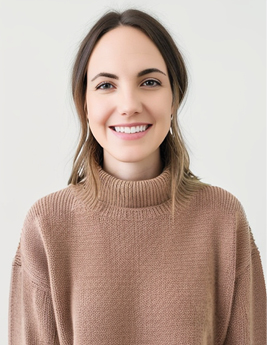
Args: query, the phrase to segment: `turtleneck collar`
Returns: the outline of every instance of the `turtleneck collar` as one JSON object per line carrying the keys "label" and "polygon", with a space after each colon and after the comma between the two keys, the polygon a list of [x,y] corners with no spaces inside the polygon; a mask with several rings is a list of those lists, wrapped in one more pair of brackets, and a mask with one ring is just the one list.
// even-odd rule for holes
{"label": "turtleneck collar", "polygon": [[117,207],[136,208],[140,208],[154,206],[161,204],[170,198],[170,174],[169,169],[165,169],[160,175],[155,178],[147,180],[135,181],[121,180],[110,175],[101,169],[99,175],[101,183],[101,188],[99,197],[100,201],[105,202]]}
{"label": "turtleneck collar", "polygon": [[[159,205],[164,203],[170,199],[170,171],[166,167],[160,175],[152,179],[137,181],[122,180],[110,175],[101,168],[99,169],[100,187],[100,193],[98,198],[99,202],[107,205],[107,207],[128,208],[145,208]],[[87,180],[83,183],[83,187],[80,191],[83,200],[87,205],[92,204],[92,199],[90,191],[90,186]]]}

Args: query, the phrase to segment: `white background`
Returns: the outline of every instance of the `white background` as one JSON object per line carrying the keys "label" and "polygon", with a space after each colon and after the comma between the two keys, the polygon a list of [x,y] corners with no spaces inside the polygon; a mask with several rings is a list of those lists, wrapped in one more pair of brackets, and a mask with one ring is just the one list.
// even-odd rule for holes
{"label": "white background", "polygon": [[74,56],[81,40],[96,20],[108,9],[122,10],[131,7],[147,11],[158,18],[168,29],[182,50],[189,69],[190,85],[187,101],[180,114],[180,122],[191,155],[192,169],[204,181],[228,190],[240,200],[244,207],[262,257],[265,270],[266,246],[266,222],[265,218],[266,202],[265,89],[265,0],[259,0],[145,0],[126,1],[38,0],[0,0],[0,136],[1,172],[0,179],[1,233],[0,245],[1,273],[0,344],[7,344],[7,315],[11,265],[19,240],[23,220],[30,206],[40,197],[65,187],[71,170],[71,163],[77,141],[78,125],[70,94],[70,72]]}

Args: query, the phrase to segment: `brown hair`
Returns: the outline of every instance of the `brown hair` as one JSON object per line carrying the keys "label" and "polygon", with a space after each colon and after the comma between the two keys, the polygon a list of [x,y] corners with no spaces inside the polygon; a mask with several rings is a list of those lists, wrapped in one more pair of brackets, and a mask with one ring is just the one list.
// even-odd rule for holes
{"label": "brown hair", "polygon": [[157,20],[146,13],[135,9],[129,9],[121,13],[114,11],[108,12],[99,19],[86,36],[81,43],[74,65],[72,75],[72,94],[81,125],[81,132],[80,139],[74,159],[73,167],[69,182],[75,185],[86,178],[90,180],[96,198],[97,197],[99,188],[98,166],[102,164],[103,156],[103,150],[88,128],[86,111],[84,106],[85,102],[87,83],[87,68],[89,59],[96,44],[104,34],[119,26],[128,26],[136,28],[140,30],[144,33],[152,40],[159,50],[166,64],[173,95],[173,106],[174,110],[173,115],[172,128],[173,134],[168,133],[160,147],[161,158],[165,166],[169,166],[171,173],[171,193],[173,207],[176,197],[182,201],[193,191],[199,188],[202,184],[194,174],[189,170],[189,156],[177,122],[177,112],[179,107],[185,96],[188,85],[188,79],[185,64],[181,54],[169,33]]}

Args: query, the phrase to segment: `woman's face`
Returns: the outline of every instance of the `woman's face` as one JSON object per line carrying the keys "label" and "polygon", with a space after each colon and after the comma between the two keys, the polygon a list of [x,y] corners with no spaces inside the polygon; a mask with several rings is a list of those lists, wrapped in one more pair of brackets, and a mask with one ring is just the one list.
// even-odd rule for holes
{"label": "woman's face", "polygon": [[159,147],[169,131],[172,111],[172,92],[165,63],[163,58],[154,43],[143,33],[137,29],[129,27],[121,26],[105,34],[99,41],[93,51],[88,63],[87,78],[86,105],[88,118],[91,131],[98,142],[103,148],[104,156],[104,166],[115,165],[119,162],[130,163],[141,163],[158,164],[160,159]]}

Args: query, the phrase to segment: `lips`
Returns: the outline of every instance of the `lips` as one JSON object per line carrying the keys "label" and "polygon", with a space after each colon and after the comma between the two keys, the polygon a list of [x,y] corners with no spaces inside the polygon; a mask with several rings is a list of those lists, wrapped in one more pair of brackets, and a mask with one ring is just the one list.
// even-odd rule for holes
{"label": "lips", "polygon": [[114,126],[109,127],[115,135],[119,138],[123,140],[133,140],[140,139],[146,135],[146,134],[152,126],[152,124],[142,123],[134,123],[130,124],[118,124]]}
{"label": "lips", "polygon": [[151,125],[149,124],[132,124],[130,125],[121,125],[111,126],[110,128],[116,132],[119,133],[133,134],[143,132],[147,130]]}
{"label": "lips", "polygon": [[145,131],[148,127],[148,125],[142,125],[144,126],[140,126],[124,127],[116,127],[118,126],[114,127],[114,129],[117,133],[118,132],[124,133],[131,134],[137,133]]}

